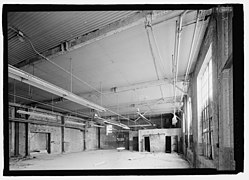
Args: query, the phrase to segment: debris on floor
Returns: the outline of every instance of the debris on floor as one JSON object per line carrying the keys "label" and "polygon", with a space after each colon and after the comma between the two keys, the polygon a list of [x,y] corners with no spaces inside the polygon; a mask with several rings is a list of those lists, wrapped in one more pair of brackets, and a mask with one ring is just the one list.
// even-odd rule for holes
{"label": "debris on floor", "polygon": [[119,152],[115,149],[110,150],[104,150],[88,151],[72,153],[62,154],[42,154],[38,156],[34,159],[28,159],[24,161],[21,160],[17,162],[12,161],[10,164],[10,170],[22,170],[20,169],[29,170],[47,170],[78,169],[133,169],[156,169],[161,168],[165,169],[174,168],[190,168],[189,163],[180,156],[176,154],[158,153],[134,152],[123,150]]}
{"label": "debris on floor", "polygon": [[117,148],[118,152],[119,152],[123,150],[125,150],[125,148],[123,147],[119,147]]}
{"label": "debris on floor", "polygon": [[96,163],[95,162],[94,166],[97,166],[107,163],[104,161]]}

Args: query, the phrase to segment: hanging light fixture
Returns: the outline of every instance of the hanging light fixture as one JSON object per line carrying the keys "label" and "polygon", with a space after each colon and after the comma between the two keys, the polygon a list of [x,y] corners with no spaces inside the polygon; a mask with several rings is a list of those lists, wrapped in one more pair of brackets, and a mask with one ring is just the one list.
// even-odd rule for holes
{"label": "hanging light fixture", "polygon": [[14,67],[15,66],[8,65],[8,73],[9,77],[20,81],[25,83],[36,87],[43,90],[62,97],[69,100],[79,104],[101,112],[106,111],[106,109],[85,99],[70,92],[55,85],[41,79],[26,72]]}

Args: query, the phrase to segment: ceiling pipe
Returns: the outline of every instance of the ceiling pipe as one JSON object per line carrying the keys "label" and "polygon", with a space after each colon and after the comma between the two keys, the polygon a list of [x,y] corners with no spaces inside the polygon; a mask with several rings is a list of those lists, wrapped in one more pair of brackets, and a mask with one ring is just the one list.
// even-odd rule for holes
{"label": "ceiling pipe", "polygon": [[180,41],[182,29],[182,20],[183,16],[187,13],[187,10],[183,12],[179,17],[179,22],[177,26],[177,33],[176,31],[177,35],[176,40],[177,40],[175,46],[176,47],[175,52],[175,61],[174,59],[175,67],[174,65],[175,69],[175,73],[174,88],[174,113],[175,115],[176,104],[175,106],[176,100],[176,86],[178,71],[178,65],[179,57],[180,49],[180,45],[181,39]]}
{"label": "ceiling pipe", "polygon": [[99,117],[96,113],[94,116],[94,118],[95,118],[102,121],[103,123],[108,124],[109,124],[121,127],[124,129],[130,129],[127,125],[120,123],[116,122],[112,122],[112,121]]}
{"label": "ceiling pipe", "polygon": [[85,124],[84,123],[80,123],[71,121],[66,121],[65,124],[69,124],[76,125],[85,126]]}
{"label": "ceiling pipe", "polygon": [[[155,70],[157,78],[157,80],[161,79],[159,77],[158,69],[157,68],[156,61],[155,52],[153,50],[152,44],[149,33],[148,27],[150,27],[151,29],[152,24],[151,26],[151,21],[146,17],[145,25],[146,33],[147,33],[148,41],[152,57]],[[163,92],[161,86],[159,86],[160,88],[160,90],[162,98],[164,98]]]}
{"label": "ceiling pipe", "polygon": [[[187,67],[185,75],[184,82],[185,83],[187,82],[187,78],[188,78],[191,65],[193,58],[192,56],[194,44],[196,36],[197,27],[199,22],[199,17],[200,19],[199,12],[200,14],[199,10],[197,10],[197,14],[196,19],[195,27],[192,40],[191,45],[190,53],[189,54]],[[181,96],[181,101],[183,98],[183,93]],[[203,21],[204,23],[205,18],[204,17]],[[202,24],[201,28],[202,30],[203,23]],[[199,35],[197,38],[198,41],[199,37]],[[200,33],[199,34],[200,36]]]}
{"label": "ceiling pipe", "polygon": [[86,107],[94,109],[102,112],[107,110],[103,107],[89,101],[66,90],[55,85],[37,77],[19,69],[14,67],[15,66],[8,65],[8,76],[11,78],[18,80],[22,82],[33,86],[56,95],[60,96],[78,104],[82,105]]}
{"label": "ceiling pipe", "polygon": [[190,66],[192,62],[193,58],[190,57],[192,57],[193,49],[195,42],[194,44],[196,36],[196,32],[199,20],[199,10],[197,10],[197,15],[196,20],[195,27],[192,40],[191,45],[190,53],[189,54],[187,67],[185,76],[184,81],[185,83],[186,81],[190,70]]}

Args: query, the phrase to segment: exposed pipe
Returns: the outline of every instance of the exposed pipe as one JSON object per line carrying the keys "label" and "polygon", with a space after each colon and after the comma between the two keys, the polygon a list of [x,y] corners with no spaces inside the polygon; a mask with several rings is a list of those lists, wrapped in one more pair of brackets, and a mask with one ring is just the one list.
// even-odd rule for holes
{"label": "exposed pipe", "polygon": [[69,71],[65,69],[59,65],[49,59],[42,54],[37,51],[29,37],[19,30],[13,27],[9,26],[7,27],[13,30],[17,33],[18,37],[23,39],[23,40],[27,39],[28,41],[35,53],[44,59],[56,66],[76,79],[85,84],[89,87],[96,91],[97,92],[101,94],[101,92],[86,82],[82,80],[73,74]]}
{"label": "exposed pipe", "polygon": [[[151,22],[148,21],[146,17],[145,27],[148,39],[150,49],[153,60],[153,63],[154,65],[157,78],[158,81],[160,79],[159,76],[157,67],[156,62],[155,54],[153,50],[152,45],[150,38],[149,31],[148,32],[148,27],[151,27]],[[162,98],[164,98],[161,86],[160,85],[160,90]]]}
{"label": "exposed pipe", "polygon": [[190,68],[190,65],[192,61],[193,58],[191,58],[192,56],[194,44],[196,35],[196,32],[199,20],[199,10],[197,10],[197,14],[195,27],[192,40],[191,45],[190,53],[189,54],[187,67],[185,76],[184,81],[185,83],[187,78]]}
{"label": "exposed pipe", "polygon": [[177,32],[177,40],[175,46],[176,47],[175,52],[176,53],[175,56],[175,73],[174,88],[174,113],[175,115],[176,101],[176,86],[178,71],[178,63],[179,59],[180,47],[180,38],[182,30],[182,18],[187,12],[188,11],[184,11],[179,17],[179,22]]}
{"label": "exposed pipe", "polygon": [[[199,17],[200,19],[199,12],[200,14],[199,10],[197,10],[197,14],[196,19],[195,27],[192,40],[191,45],[191,47],[188,59],[188,63],[184,79],[184,83],[186,83],[187,79],[188,78],[191,65],[193,58],[192,56],[194,45],[195,40],[196,36],[197,28],[199,21]],[[200,35],[200,33],[201,32],[205,19],[205,18],[203,18],[200,30],[197,38],[197,43]],[[183,97],[183,93],[181,96],[181,101]]]}
{"label": "exposed pipe", "polygon": [[[42,103],[38,101],[31,99],[20,96],[14,94],[8,93],[8,95],[10,95],[14,97],[16,97],[27,100],[32,101],[38,103],[42,105],[49,106],[50,108],[51,105],[50,104]],[[53,106],[56,108],[60,110],[66,111],[71,113],[74,114],[85,117],[90,118],[90,117],[84,114],[79,113],[77,112],[78,113],[68,110],[69,109],[60,108],[62,107]]]}

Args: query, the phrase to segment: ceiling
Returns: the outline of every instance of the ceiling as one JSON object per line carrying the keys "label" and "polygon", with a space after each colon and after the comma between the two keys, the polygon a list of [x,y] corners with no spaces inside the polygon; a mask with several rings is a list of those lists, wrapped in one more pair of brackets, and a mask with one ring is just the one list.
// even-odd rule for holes
{"label": "ceiling", "polygon": [[[114,116],[118,114],[126,116],[135,114],[138,108],[147,115],[157,115],[173,112],[174,108],[181,109],[182,90],[186,90],[184,83],[195,27],[197,14],[196,10],[189,11],[183,16],[179,50],[179,56],[176,89],[173,82],[174,78],[172,56],[175,52],[176,22],[183,10],[175,11],[151,11],[154,16],[140,16],[141,12],[147,14],[147,11],[102,11],[32,12],[8,12],[8,63],[42,79],[74,93],[90,101],[107,108],[107,112],[100,113],[101,116]],[[16,94],[15,101],[21,103],[69,113],[75,112],[82,114],[90,115],[92,111],[88,108],[44,91],[9,78],[9,101],[14,101],[13,94]],[[209,11],[202,10],[200,14],[198,25],[196,29],[193,50],[191,58],[190,73],[193,71],[198,53],[208,22]],[[29,38],[37,51],[46,55],[47,50],[51,50],[52,54],[46,56],[52,63],[38,57],[27,40],[22,43],[16,34],[18,29]],[[63,42],[76,41],[82,37],[87,38],[87,43],[84,42],[62,53],[55,52],[61,46]],[[152,17],[151,28],[145,25],[145,17]],[[37,61],[26,61],[37,58]],[[74,78],[71,73],[79,79]],[[22,65],[23,62],[29,62]]]}

